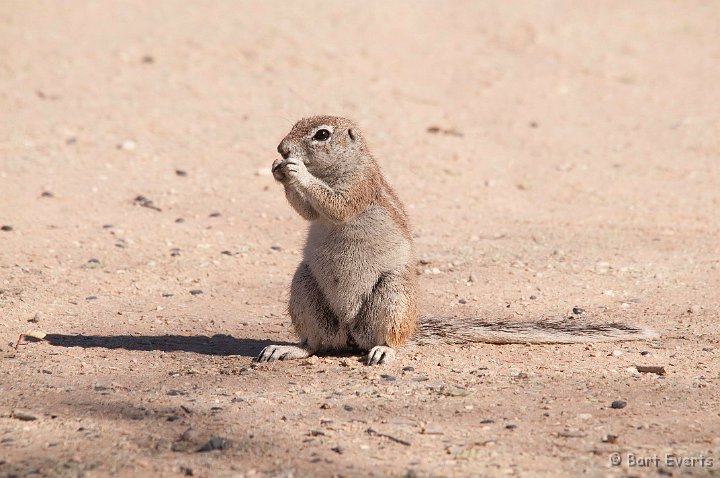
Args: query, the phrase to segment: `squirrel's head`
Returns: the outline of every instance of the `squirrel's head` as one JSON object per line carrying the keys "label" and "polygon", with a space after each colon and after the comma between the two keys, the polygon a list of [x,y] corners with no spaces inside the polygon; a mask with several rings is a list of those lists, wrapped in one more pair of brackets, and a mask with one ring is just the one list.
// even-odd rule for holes
{"label": "squirrel's head", "polygon": [[323,179],[340,178],[344,174],[363,166],[370,160],[370,156],[366,149],[364,141],[359,130],[353,122],[345,118],[329,116],[315,116],[300,120],[293,127],[288,135],[282,140],[277,149],[284,159],[291,157],[303,161],[311,174]]}

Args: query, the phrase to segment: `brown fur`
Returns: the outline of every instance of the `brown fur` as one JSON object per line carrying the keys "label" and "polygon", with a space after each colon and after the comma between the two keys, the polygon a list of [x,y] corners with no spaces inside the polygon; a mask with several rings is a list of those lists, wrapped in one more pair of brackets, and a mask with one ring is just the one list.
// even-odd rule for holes
{"label": "brown fur", "polygon": [[372,177],[354,177],[344,191],[344,189],[334,191],[328,187],[324,187],[321,185],[312,185],[309,189],[314,196],[316,201],[324,205],[324,213],[332,220],[338,222],[343,222],[363,211],[372,203],[377,194],[377,184]]}
{"label": "brown fur", "polygon": [[413,279],[414,271],[408,270],[403,278],[407,299],[405,307],[397,318],[392,324],[387,335],[387,344],[392,347],[398,347],[407,341],[416,331],[419,312],[417,302],[415,280]]}
{"label": "brown fur", "polygon": [[395,222],[406,239],[412,242],[411,230],[404,206],[395,192],[389,185],[378,169],[377,174],[377,181],[380,185],[378,193],[375,199],[376,203],[387,210]]}

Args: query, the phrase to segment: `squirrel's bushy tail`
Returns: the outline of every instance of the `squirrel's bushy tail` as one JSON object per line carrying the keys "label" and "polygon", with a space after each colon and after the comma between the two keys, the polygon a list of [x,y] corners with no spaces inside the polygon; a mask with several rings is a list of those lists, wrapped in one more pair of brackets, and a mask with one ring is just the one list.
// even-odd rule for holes
{"label": "squirrel's bushy tail", "polygon": [[616,322],[604,323],[572,318],[566,319],[553,319],[524,322],[508,320],[494,320],[478,318],[452,318],[422,317],[419,322],[416,332],[411,342],[419,344],[433,344],[438,343],[453,344],[476,343],[504,344],[533,343],[537,344],[610,342],[636,340],[645,340],[659,337],[656,332],[648,328]]}

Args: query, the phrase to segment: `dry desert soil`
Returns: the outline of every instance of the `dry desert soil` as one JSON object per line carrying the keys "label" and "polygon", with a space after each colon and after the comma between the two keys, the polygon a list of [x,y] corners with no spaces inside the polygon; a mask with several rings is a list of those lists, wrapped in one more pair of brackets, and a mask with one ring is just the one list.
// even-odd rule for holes
{"label": "dry desert soil", "polygon": [[[390,1],[43,1],[5,0],[0,2],[0,453],[0,476],[58,477],[569,476],[675,476],[720,474],[720,8],[717,1]],[[414,226],[423,309],[431,314],[517,321],[577,316],[645,325],[661,332],[658,340],[594,345],[440,345],[403,347],[392,365],[369,368],[354,354],[256,366],[251,360],[267,343],[293,341],[286,310],[289,282],[300,256],[307,224],[293,212],[269,172],[277,144],[298,118],[320,113],[351,117],[361,125],[388,179],[406,204]],[[18,337],[32,330],[46,334],[43,339],[28,337],[16,348]]]}

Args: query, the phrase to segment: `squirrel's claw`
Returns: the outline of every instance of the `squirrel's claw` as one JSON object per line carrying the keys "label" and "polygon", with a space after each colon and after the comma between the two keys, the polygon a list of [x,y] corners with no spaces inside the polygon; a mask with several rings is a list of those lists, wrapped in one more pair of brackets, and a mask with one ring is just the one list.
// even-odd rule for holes
{"label": "squirrel's claw", "polygon": [[369,351],[367,358],[367,365],[377,365],[388,364],[395,360],[396,353],[393,348],[386,346],[375,346]]}

